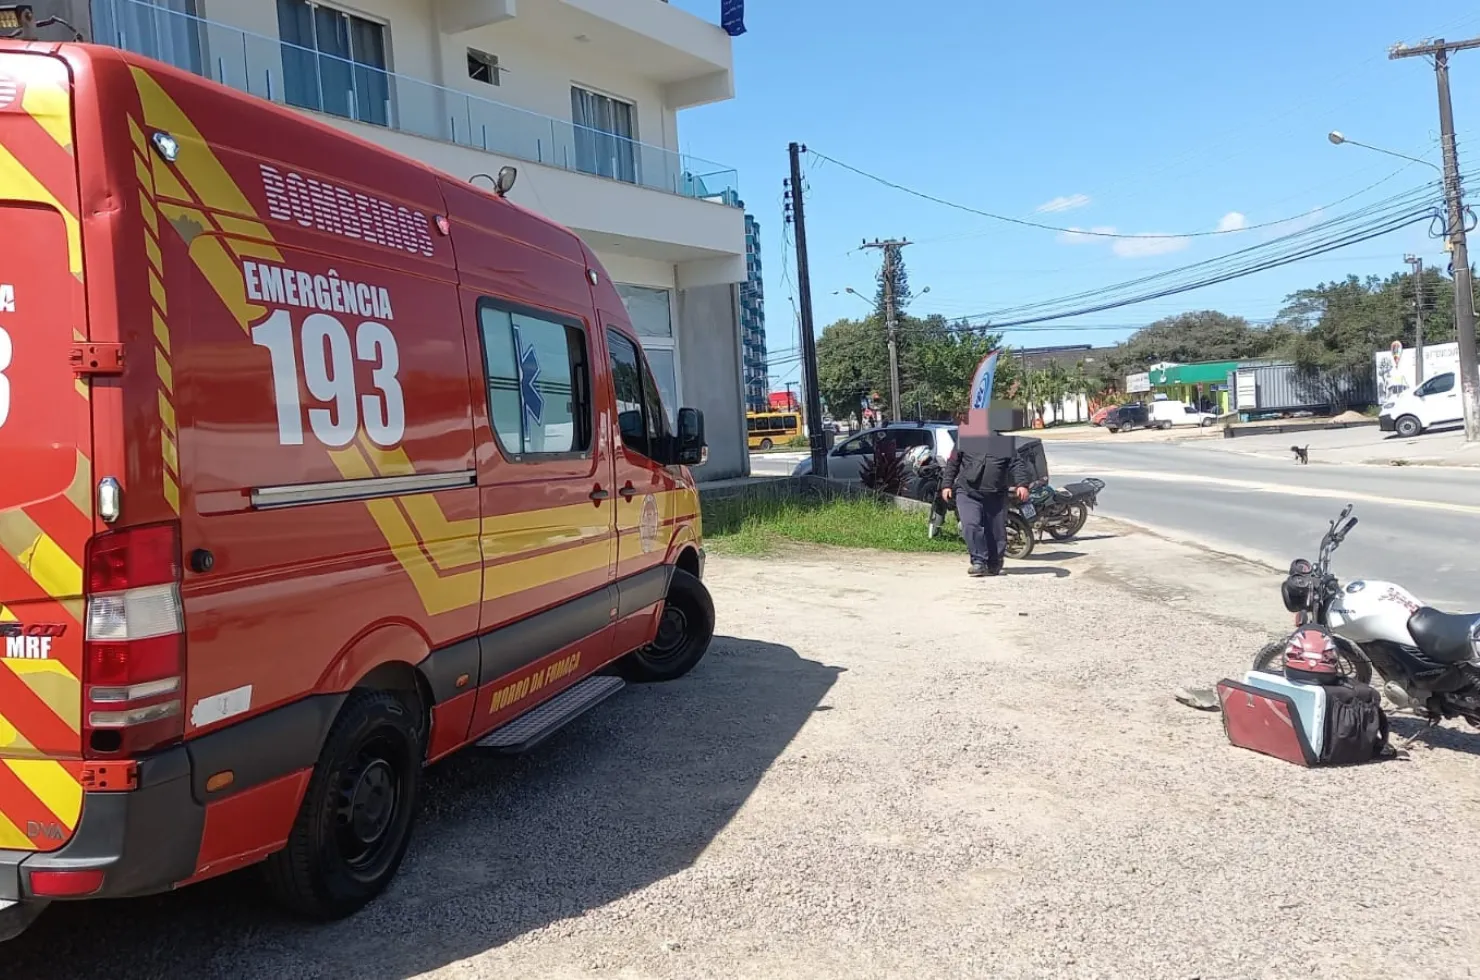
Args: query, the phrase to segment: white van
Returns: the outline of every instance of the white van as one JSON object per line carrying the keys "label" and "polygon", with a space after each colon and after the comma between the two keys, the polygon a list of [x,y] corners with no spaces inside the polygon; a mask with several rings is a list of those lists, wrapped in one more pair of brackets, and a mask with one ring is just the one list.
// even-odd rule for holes
{"label": "white van", "polygon": [[1185,425],[1208,426],[1216,422],[1217,416],[1211,413],[1201,411],[1184,402],[1158,399],[1148,405],[1150,423],[1168,422],[1174,425]]}
{"label": "white van", "polygon": [[1414,389],[1401,392],[1380,406],[1379,427],[1383,432],[1393,432],[1402,437],[1413,437],[1436,425],[1463,422],[1463,409],[1456,374],[1452,371],[1436,375]]}

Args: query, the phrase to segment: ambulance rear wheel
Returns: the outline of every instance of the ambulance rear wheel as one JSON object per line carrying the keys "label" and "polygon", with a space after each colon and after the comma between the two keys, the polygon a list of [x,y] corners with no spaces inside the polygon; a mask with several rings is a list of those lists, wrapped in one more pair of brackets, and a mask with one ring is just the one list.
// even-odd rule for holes
{"label": "ambulance rear wheel", "polygon": [[350,695],[328,735],[285,849],[268,859],[263,870],[274,897],[289,910],[314,919],[332,920],[351,916],[379,895],[397,872],[409,843],[419,792],[424,751],[420,725],[405,701],[391,692],[358,690]]}
{"label": "ambulance rear wheel", "polygon": [[712,640],[715,623],[714,607],[709,591],[698,577],[677,568],[673,573],[657,633],[652,643],[628,655],[620,664],[620,673],[629,682],[646,683],[676,680],[689,672],[704,656]]}

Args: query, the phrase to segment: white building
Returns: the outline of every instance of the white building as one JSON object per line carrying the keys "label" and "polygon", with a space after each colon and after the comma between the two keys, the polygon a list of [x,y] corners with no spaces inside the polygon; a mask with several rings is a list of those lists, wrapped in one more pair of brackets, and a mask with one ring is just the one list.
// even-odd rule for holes
{"label": "white building", "polygon": [[236,88],[288,105],[463,179],[476,180],[510,163],[520,171],[511,199],[575,230],[599,256],[626,300],[669,409],[686,404],[705,411],[711,452],[701,480],[748,473],[738,288],[747,275],[744,213],[726,203],[737,200],[737,173],[679,152],[677,111],[734,97],[731,39],[720,27],[659,0],[57,0],[36,0],[37,17],[58,12],[97,43],[113,44],[187,68]]}

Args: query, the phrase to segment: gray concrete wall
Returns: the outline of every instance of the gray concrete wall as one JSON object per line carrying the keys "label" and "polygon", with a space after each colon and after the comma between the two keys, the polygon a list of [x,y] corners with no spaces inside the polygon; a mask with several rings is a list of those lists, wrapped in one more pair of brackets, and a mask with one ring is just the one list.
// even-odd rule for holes
{"label": "gray concrete wall", "polygon": [[738,292],[733,284],[678,290],[676,336],[682,375],[682,405],[704,412],[710,462],[694,470],[696,479],[705,482],[749,475],[749,457],[746,432]]}

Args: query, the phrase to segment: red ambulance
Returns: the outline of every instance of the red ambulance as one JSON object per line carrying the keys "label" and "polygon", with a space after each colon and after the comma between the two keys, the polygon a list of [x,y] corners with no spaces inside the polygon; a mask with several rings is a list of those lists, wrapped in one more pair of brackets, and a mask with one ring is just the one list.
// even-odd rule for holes
{"label": "red ambulance", "polygon": [[423,766],[468,745],[521,752],[625,683],[677,679],[701,660],[713,636],[697,495],[689,468],[705,457],[702,415],[686,408],[669,420],[619,295],[598,261],[574,234],[485,191],[279,107],[110,47],[0,41],[0,808],[0,939],[20,932],[49,901],[154,894],[260,862],[276,895],[297,912],[324,919],[352,914],[384,889],[408,847]]}

